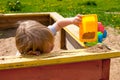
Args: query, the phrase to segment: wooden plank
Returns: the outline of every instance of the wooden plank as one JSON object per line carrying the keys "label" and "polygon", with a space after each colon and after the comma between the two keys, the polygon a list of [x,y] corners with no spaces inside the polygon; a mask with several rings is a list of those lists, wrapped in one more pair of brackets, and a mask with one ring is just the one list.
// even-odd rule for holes
{"label": "wooden plank", "polygon": [[53,13],[50,13],[50,17],[54,19],[56,21],[63,19],[64,17],[59,14],[55,12],[51,12]]}
{"label": "wooden plank", "polygon": [[36,13],[37,12],[33,13],[16,13],[12,14],[14,13],[10,14],[0,14],[1,19],[3,17],[7,17],[5,18],[10,17],[14,17],[12,16],[16,17],[20,17],[31,16],[45,16],[50,14],[51,13],[53,12],[40,12]]}
{"label": "wooden plank", "polygon": [[17,27],[17,24],[15,24],[19,21],[30,20],[35,20],[40,22],[45,25],[49,25],[50,21],[50,13],[22,13],[24,14],[20,13],[15,13],[17,14],[1,14],[0,17],[1,21],[0,19],[0,29],[4,29],[8,28]]}
{"label": "wooden plank", "polygon": [[[94,61],[78,62],[74,63],[62,64],[55,65],[43,66],[29,67],[25,68],[15,69],[1,70],[0,73],[0,77],[1,75],[0,79],[3,80],[104,80],[100,77],[103,77],[101,76],[102,72],[102,67],[103,65],[101,60],[96,60],[98,61]],[[7,74],[7,78],[6,76]]]}
{"label": "wooden plank", "polygon": [[28,67],[36,66],[51,65],[56,64],[71,63],[76,62],[89,61],[94,60],[107,59],[111,58],[120,57],[120,51],[115,51],[100,53],[96,53],[98,52],[94,53],[87,52],[83,49],[84,50],[79,49],[81,50],[72,50],[68,51],[68,50],[57,52],[46,54],[39,56],[30,56],[30,55],[15,57],[16,56],[12,57],[14,56],[10,57],[11,56],[7,57],[0,57],[0,70],[3,69],[19,68]]}
{"label": "wooden plank", "polygon": [[[86,47],[83,42],[80,41],[79,36],[79,28],[77,26],[73,25],[69,25],[66,27],[64,27],[64,31],[65,30],[67,34],[70,34],[67,36],[71,37],[70,36],[72,37],[72,41],[76,40],[75,41],[76,45],[77,44],[76,48],[83,48],[84,47],[85,48]],[[74,44],[74,43],[75,42],[71,43]]]}
{"label": "wooden plank", "polygon": [[55,12],[41,12],[39,13],[21,13],[7,14],[0,14],[0,20],[1,18],[0,23],[0,29],[4,29],[9,28],[16,27],[16,25],[17,21],[32,20],[36,20],[40,22],[45,25],[49,25],[56,21],[57,20],[62,19],[60,18],[64,18],[62,16]]}
{"label": "wooden plank", "polygon": [[110,59],[103,59],[102,62],[102,66],[103,64],[102,69],[102,79],[100,80],[109,80],[110,70]]}
{"label": "wooden plank", "polygon": [[60,48],[63,49],[67,49],[66,44],[66,37],[65,30],[63,28],[61,31],[61,38],[60,42],[61,44]]}
{"label": "wooden plank", "polygon": [[[75,47],[73,48],[75,49],[81,49],[86,47],[80,46],[82,45],[77,42],[79,41],[75,41],[77,40],[73,38],[68,32],[67,30],[66,35],[67,40],[71,43],[67,43],[72,45],[71,46]],[[70,47],[68,46],[67,46],[68,48]]]}

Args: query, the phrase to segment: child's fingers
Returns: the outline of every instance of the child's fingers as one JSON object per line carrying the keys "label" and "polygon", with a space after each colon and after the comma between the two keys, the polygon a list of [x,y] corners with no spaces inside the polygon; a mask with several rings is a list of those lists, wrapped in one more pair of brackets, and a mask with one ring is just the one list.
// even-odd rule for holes
{"label": "child's fingers", "polygon": [[77,14],[77,17],[82,18],[82,15],[81,14]]}
{"label": "child's fingers", "polygon": [[77,21],[81,22],[82,20],[82,15],[78,14],[77,15],[75,18]]}
{"label": "child's fingers", "polygon": [[81,21],[81,19],[79,17],[75,17],[73,22],[74,22],[75,25],[79,26],[79,25]]}
{"label": "child's fingers", "polygon": [[82,20],[82,15],[78,14],[77,14],[76,18],[80,23]]}
{"label": "child's fingers", "polygon": [[76,19],[79,23],[80,22],[82,21],[81,17],[76,17]]}

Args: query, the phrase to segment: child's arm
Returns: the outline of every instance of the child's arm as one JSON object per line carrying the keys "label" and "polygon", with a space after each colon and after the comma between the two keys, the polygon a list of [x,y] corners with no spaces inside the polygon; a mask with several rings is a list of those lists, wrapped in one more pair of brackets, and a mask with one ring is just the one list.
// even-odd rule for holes
{"label": "child's arm", "polygon": [[53,24],[55,27],[56,31],[58,31],[62,28],[70,24],[75,24],[73,25],[79,26],[80,23],[82,19],[81,20],[81,15],[79,13],[78,15],[72,18],[65,18],[61,20],[60,20]]}

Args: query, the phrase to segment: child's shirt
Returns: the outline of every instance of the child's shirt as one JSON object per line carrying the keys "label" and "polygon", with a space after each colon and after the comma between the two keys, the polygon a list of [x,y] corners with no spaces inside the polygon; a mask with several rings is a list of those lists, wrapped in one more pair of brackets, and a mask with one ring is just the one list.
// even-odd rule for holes
{"label": "child's shirt", "polygon": [[56,27],[56,23],[55,23],[52,25],[48,26],[48,30],[49,28],[50,30],[53,34],[54,35],[56,35],[56,31],[57,32],[55,28]]}

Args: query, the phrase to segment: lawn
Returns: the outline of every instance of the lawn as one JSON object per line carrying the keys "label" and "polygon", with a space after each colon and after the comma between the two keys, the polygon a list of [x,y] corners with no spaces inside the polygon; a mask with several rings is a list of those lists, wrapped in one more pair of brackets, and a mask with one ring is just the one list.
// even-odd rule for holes
{"label": "lawn", "polygon": [[[13,3],[16,3],[15,0],[0,0],[0,13],[17,13],[21,12],[19,13],[32,12],[57,12],[63,16],[66,17],[70,17],[74,16],[79,13],[80,14],[97,14],[98,16],[98,20],[102,22],[103,24],[107,26],[110,25],[111,27],[115,27],[119,29],[120,29],[120,23],[119,25],[120,19],[120,12],[119,14],[120,10],[120,1],[118,0],[74,0],[76,1],[70,0],[17,0],[19,1],[21,5],[17,4],[16,5]],[[14,7],[18,6],[17,7],[17,8]],[[7,2],[10,1],[9,3]]]}

